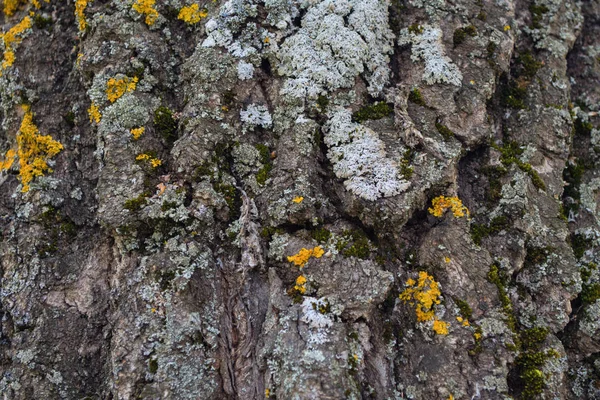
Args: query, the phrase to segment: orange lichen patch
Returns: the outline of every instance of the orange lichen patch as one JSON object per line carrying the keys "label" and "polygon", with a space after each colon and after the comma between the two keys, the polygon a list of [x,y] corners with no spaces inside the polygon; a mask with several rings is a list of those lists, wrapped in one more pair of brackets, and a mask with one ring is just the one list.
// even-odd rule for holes
{"label": "orange lichen patch", "polygon": [[303,294],[306,292],[306,288],[305,285],[307,281],[307,279],[302,275],[300,275],[296,280],[296,282],[294,288],[298,293]]}
{"label": "orange lichen patch", "polygon": [[208,12],[204,9],[200,10],[198,4],[192,4],[192,5],[181,8],[177,18],[191,25],[195,24],[199,22],[204,18],[208,17]]}
{"label": "orange lichen patch", "polygon": [[136,161],[148,161],[153,168],[155,168],[161,165],[162,165],[162,161],[160,159],[156,158],[151,155],[146,153],[143,153],[136,156]]}
{"label": "orange lichen patch", "polygon": [[139,139],[145,131],[145,129],[144,127],[140,127],[138,128],[134,128],[130,130],[130,132],[135,140]]}
{"label": "orange lichen patch", "polygon": [[0,161],[0,172],[5,171],[11,168],[14,162],[16,156],[16,152],[12,149],[10,149],[5,153],[4,160],[5,161]]}
{"label": "orange lichen patch", "polygon": [[302,202],[305,199],[301,196],[300,196],[293,198],[292,201],[293,202],[297,204]]}
{"label": "orange lichen patch", "polygon": [[125,77],[120,79],[110,78],[107,82],[107,86],[106,93],[108,100],[112,103],[119,99],[121,97],[127,92],[135,91],[138,80],[137,76],[133,78]]}
{"label": "orange lichen patch", "polygon": [[52,172],[52,169],[48,166],[47,161],[59,153],[63,148],[62,144],[55,140],[49,135],[39,135],[39,130],[33,122],[33,115],[28,106],[24,106],[25,114],[17,138],[19,163],[20,165],[20,179],[23,186],[22,192],[28,192],[30,188],[30,182],[37,176],[43,176],[45,172]]}
{"label": "orange lichen patch", "polygon": [[319,246],[310,249],[302,248],[297,254],[287,257],[288,261],[293,263],[300,268],[303,268],[308,261],[311,257],[320,258],[324,254],[324,250]]}
{"label": "orange lichen patch", "polygon": [[446,263],[450,263],[451,259],[448,257],[444,257],[445,264]]}
{"label": "orange lichen patch", "polygon": [[475,332],[473,335],[475,339],[476,340],[477,340],[481,339],[482,335],[481,333]]}
{"label": "orange lichen patch", "polygon": [[438,320],[433,321],[433,329],[436,334],[443,335],[447,335],[448,333],[448,328],[449,324],[446,322]]}
{"label": "orange lichen patch", "polygon": [[155,23],[159,16],[158,11],[154,8],[155,4],[155,0],[136,0],[132,7],[138,13],[146,16],[145,20],[146,24],[150,26]]}
{"label": "orange lichen patch", "polygon": [[21,4],[26,3],[26,1],[22,0],[4,0],[3,3],[3,11],[6,16],[11,16],[14,14]]}
{"label": "orange lichen patch", "polygon": [[438,320],[435,316],[434,306],[441,303],[440,297],[441,293],[438,284],[431,275],[424,271],[420,271],[418,281],[410,278],[406,281],[407,288],[398,297],[404,302],[408,302],[412,305],[416,304],[415,313],[419,322],[425,322],[433,320],[433,328],[436,333],[441,334],[447,334],[448,323]]}
{"label": "orange lichen patch", "polygon": [[429,213],[437,217],[442,217],[445,212],[450,209],[455,217],[459,218],[469,214],[468,208],[463,205],[461,200],[457,197],[438,196],[432,200],[432,207],[428,209]]}
{"label": "orange lichen patch", "polygon": [[5,70],[13,65],[15,60],[15,55],[14,51],[16,46],[21,43],[23,34],[33,25],[30,17],[26,16],[17,24],[11,28],[8,32],[0,34],[0,40],[1,38],[4,44],[3,62],[2,60],[1,70]]}
{"label": "orange lichen patch", "polygon": [[86,0],[76,0],[75,3],[75,17],[76,15],[78,21],[79,31],[84,31],[87,27],[87,21],[86,21],[84,12],[88,5],[90,1]]}
{"label": "orange lichen patch", "polygon": [[87,111],[88,111],[89,116],[90,120],[90,122],[93,122],[100,123],[101,117],[101,112],[100,114],[99,109],[93,102]]}

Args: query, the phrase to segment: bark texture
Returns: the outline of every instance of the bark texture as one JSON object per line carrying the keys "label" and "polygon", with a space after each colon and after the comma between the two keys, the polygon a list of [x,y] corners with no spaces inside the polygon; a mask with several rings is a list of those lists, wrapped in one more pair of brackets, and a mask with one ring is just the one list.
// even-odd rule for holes
{"label": "bark texture", "polygon": [[0,393],[1,399],[600,399],[600,192],[600,2],[594,0],[221,0],[3,0],[0,95]]}

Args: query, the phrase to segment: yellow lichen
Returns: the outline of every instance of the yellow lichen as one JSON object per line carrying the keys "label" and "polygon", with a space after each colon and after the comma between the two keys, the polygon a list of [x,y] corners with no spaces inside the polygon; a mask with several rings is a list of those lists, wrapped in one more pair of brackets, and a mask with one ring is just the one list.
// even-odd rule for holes
{"label": "yellow lichen", "polygon": [[15,60],[15,55],[14,51],[16,46],[22,41],[22,36],[26,30],[30,29],[32,25],[31,17],[26,16],[17,24],[11,28],[8,32],[0,34],[0,38],[4,44],[4,50],[1,70],[5,70],[13,65]]}
{"label": "yellow lichen", "polygon": [[121,97],[127,92],[135,91],[138,80],[137,76],[133,78],[125,77],[120,79],[112,78],[108,79],[106,93],[108,100],[112,103],[119,99]]}
{"label": "yellow lichen", "polygon": [[455,217],[459,218],[469,214],[468,208],[463,205],[461,200],[457,197],[438,196],[432,200],[432,207],[428,209],[429,213],[437,217],[442,217],[445,212],[450,209]]}
{"label": "yellow lichen", "polygon": [[16,152],[12,149],[10,149],[5,153],[4,160],[5,161],[0,161],[0,172],[5,171],[11,168],[14,162],[16,156]]}
{"label": "yellow lichen", "polygon": [[145,15],[145,20],[146,24],[150,26],[155,23],[159,16],[158,11],[154,8],[155,0],[137,0],[133,5],[133,9],[140,14]]}
{"label": "yellow lichen", "polygon": [[447,335],[448,333],[448,323],[443,321],[438,320],[434,320],[433,325],[433,329],[436,334],[443,335]]}
{"label": "yellow lichen", "polygon": [[297,254],[287,257],[288,261],[293,263],[302,269],[311,257],[320,258],[324,254],[324,250],[319,246],[310,249],[302,248]]}
{"label": "yellow lichen", "polygon": [[138,128],[134,128],[130,130],[130,132],[135,140],[139,139],[145,131],[145,129],[144,127],[140,127]]}
{"label": "yellow lichen", "polygon": [[204,18],[208,17],[208,13],[205,9],[200,10],[198,4],[191,4],[193,5],[182,7],[177,18],[191,25],[195,24],[199,22]]}
{"label": "yellow lichen", "polygon": [[268,389],[265,389],[265,397],[268,398],[270,397],[270,389],[266,388]]}
{"label": "yellow lichen", "polygon": [[448,257],[444,257],[445,264],[446,263],[450,263],[451,259]]}
{"label": "yellow lichen", "polygon": [[416,302],[416,307],[415,311],[418,322],[422,322],[433,321],[433,328],[436,333],[441,334],[447,334],[448,323],[438,320],[435,316],[434,306],[441,303],[440,297],[441,293],[438,284],[431,275],[424,271],[420,271],[418,281],[411,278],[407,279],[406,284],[407,288],[398,297],[404,302],[410,302],[412,306]]}
{"label": "yellow lichen", "polygon": [[294,198],[293,197],[292,201],[297,204],[302,202],[305,199],[301,196],[299,196]]}
{"label": "yellow lichen", "polygon": [[54,139],[49,135],[42,136],[33,121],[33,115],[28,106],[24,106],[25,114],[17,137],[18,153],[20,168],[19,176],[23,187],[21,192],[27,192],[30,188],[30,182],[37,176],[43,176],[45,172],[52,172],[52,169],[48,166],[47,161],[59,153],[63,148],[62,144]]}
{"label": "yellow lichen", "polygon": [[6,16],[12,16],[21,4],[25,3],[25,1],[21,0],[4,0],[3,3],[3,11]]}
{"label": "yellow lichen", "polygon": [[476,340],[477,340],[481,339],[482,335],[481,333],[475,332],[473,335],[475,339]]}
{"label": "yellow lichen", "polygon": [[305,285],[307,281],[307,279],[302,275],[300,275],[296,280],[296,282],[294,288],[298,293],[303,294],[306,292],[306,288]]}
{"label": "yellow lichen", "polygon": [[160,159],[156,158],[151,155],[146,153],[143,153],[136,156],[136,161],[148,161],[153,168],[155,168],[161,165],[162,165],[162,161]]}
{"label": "yellow lichen", "polygon": [[90,123],[95,121],[96,123],[100,123],[101,117],[101,112],[100,114],[99,109],[93,102],[87,111],[88,111],[89,116],[90,120]]}
{"label": "yellow lichen", "polygon": [[75,3],[75,17],[76,15],[78,21],[79,31],[84,31],[87,27],[87,21],[86,21],[84,12],[89,2],[88,0],[76,0]]}

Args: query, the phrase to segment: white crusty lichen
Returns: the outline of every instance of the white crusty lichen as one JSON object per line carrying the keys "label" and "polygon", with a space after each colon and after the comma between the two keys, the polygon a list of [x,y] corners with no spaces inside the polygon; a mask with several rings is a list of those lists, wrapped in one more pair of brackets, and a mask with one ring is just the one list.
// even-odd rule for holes
{"label": "white crusty lichen", "polygon": [[278,72],[288,78],[281,92],[296,97],[314,97],[326,91],[354,86],[354,78],[366,70],[365,77],[369,85],[369,92],[373,95],[379,94],[389,79],[389,55],[393,50],[393,35],[388,25],[387,1],[382,0],[325,0],[309,6],[303,19],[301,28],[293,35],[287,38],[281,45],[278,52],[279,63]]}
{"label": "white crusty lichen", "polygon": [[272,118],[270,114],[268,109],[264,105],[260,105],[250,104],[246,110],[240,111],[240,117],[245,129],[253,130],[256,126],[260,126],[264,128],[270,128],[272,125]]}
{"label": "white crusty lichen", "polygon": [[425,65],[422,78],[427,84],[431,85],[437,83],[449,83],[457,86],[461,86],[463,77],[459,69],[445,53],[444,46],[442,39],[443,34],[440,28],[427,25],[423,25],[420,30],[409,32],[408,28],[402,30],[398,41],[400,46],[410,44],[412,47],[411,59],[416,62],[420,60],[424,61]]}
{"label": "white crusty lichen", "polygon": [[327,157],[332,162],[334,172],[338,178],[344,179],[344,184],[347,190],[364,199],[373,201],[379,198],[395,196],[403,192],[410,186],[409,182],[401,178],[397,163],[387,155],[384,142],[378,137],[377,133],[363,125],[352,122],[350,111],[343,108],[338,108],[331,115],[325,127],[324,141],[328,148]]}
{"label": "white crusty lichen", "polygon": [[238,64],[237,70],[238,74],[238,78],[241,80],[249,80],[253,78],[254,70],[254,66],[250,63],[248,63],[242,60]]}

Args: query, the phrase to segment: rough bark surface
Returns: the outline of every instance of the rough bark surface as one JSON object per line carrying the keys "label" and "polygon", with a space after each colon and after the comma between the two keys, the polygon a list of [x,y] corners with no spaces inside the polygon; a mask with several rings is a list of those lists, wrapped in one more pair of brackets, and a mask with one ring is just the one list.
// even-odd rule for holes
{"label": "rough bark surface", "polygon": [[[44,0],[3,0],[0,99],[0,398],[12,399],[600,399],[600,166],[600,2],[596,0],[257,0]],[[53,156],[46,134],[63,147]]]}

